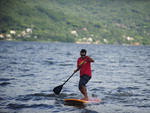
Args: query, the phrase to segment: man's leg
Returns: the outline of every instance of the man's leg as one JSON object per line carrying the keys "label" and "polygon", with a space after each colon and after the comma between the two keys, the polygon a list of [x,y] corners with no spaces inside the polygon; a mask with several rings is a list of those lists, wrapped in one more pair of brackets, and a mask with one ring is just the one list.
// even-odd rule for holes
{"label": "man's leg", "polygon": [[86,85],[91,78],[91,77],[88,76],[88,75],[84,75],[80,77],[79,85],[79,89],[82,94],[83,94],[84,98],[82,99],[87,100],[88,100],[88,96],[87,92]]}
{"label": "man's leg", "polygon": [[79,89],[80,91],[84,96],[83,100],[84,98],[84,100],[88,100],[88,96],[86,87],[82,85]]}

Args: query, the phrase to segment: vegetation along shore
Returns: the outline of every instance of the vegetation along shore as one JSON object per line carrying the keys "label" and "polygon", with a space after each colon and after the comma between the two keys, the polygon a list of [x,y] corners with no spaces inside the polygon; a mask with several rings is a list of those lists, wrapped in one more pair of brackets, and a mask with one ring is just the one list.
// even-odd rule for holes
{"label": "vegetation along shore", "polygon": [[92,44],[115,44],[126,45],[124,44],[131,45],[150,45],[150,1],[148,0],[0,0],[0,40],[30,41],[35,41],[58,42],[70,42]]}

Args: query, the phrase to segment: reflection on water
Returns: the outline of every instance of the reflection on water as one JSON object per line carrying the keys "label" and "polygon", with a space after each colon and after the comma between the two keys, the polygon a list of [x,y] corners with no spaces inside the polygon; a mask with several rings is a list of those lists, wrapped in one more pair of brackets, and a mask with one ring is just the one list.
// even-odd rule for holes
{"label": "reflection on water", "polygon": [[[83,113],[100,113],[98,112],[107,113],[120,113],[125,112],[148,113],[150,110],[150,75],[149,77],[150,69],[150,46],[123,46],[101,45],[84,45],[68,43],[50,43],[28,42],[13,42],[1,41],[0,44],[0,112],[12,113],[16,112],[27,113],[56,112],[65,113],[63,112],[76,113],[78,112]],[[79,73],[75,74],[65,85],[60,95],[58,96],[53,93],[53,88],[57,86],[62,84],[72,73],[76,66],[76,61],[79,56],[79,52],[81,48],[86,48],[88,50],[88,54],[96,61],[92,65],[93,76],[87,86],[88,90],[90,96],[99,98],[103,99],[101,103],[91,104],[87,104],[82,106],[66,105],[62,99],[69,98],[82,98],[80,93],[78,90]]]}

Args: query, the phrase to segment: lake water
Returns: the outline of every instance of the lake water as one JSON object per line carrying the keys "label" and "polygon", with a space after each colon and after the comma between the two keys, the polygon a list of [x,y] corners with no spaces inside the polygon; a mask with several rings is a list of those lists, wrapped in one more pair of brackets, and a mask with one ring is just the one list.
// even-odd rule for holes
{"label": "lake water", "polygon": [[[127,46],[99,45],[84,45],[68,43],[51,43],[29,42],[15,42],[1,41],[0,44],[0,113],[51,113],[55,112],[64,113],[150,113],[150,46]],[[102,103],[88,104],[83,107],[69,106],[64,104],[63,99],[68,98],[83,98],[78,89],[79,73],[77,73],[65,84],[61,93],[58,97],[52,92],[53,88],[57,86],[62,84],[73,72],[76,67],[76,61],[79,56],[79,52],[81,48],[85,48],[88,50],[88,54],[96,61],[92,65],[92,78],[87,85],[89,96],[99,98],[102,100]]]}

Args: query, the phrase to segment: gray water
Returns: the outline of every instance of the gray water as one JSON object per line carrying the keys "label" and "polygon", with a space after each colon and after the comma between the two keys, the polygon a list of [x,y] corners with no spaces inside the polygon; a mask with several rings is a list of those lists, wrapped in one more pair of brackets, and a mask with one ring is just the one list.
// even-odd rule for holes
{"label": "gray water", "polygon": [[[51,43],[29,42],[13,42],[1,41],[0,44],[0,113],[49,113],[53,112],[66,113],[149,113],[150,109],[150,46],[129,46],[97,45],[84,45],[68,43]],[[92,65],[92,78],[87,85],[89,96],[101,99],[102,103],[88,104],[82,107],[73,106],[69,106],[64,104],[63,99],[68,98],[83,98],[78,89],[79,72],[77,73],[65,84],[61,93],[59,96],[54,95],[53,88],[57,86],[62,84],[73,72],[76,67],[76,61],[79,56],[79,52],[81,48],[86,48],[88,50],[88,54],[96,61]]]}

